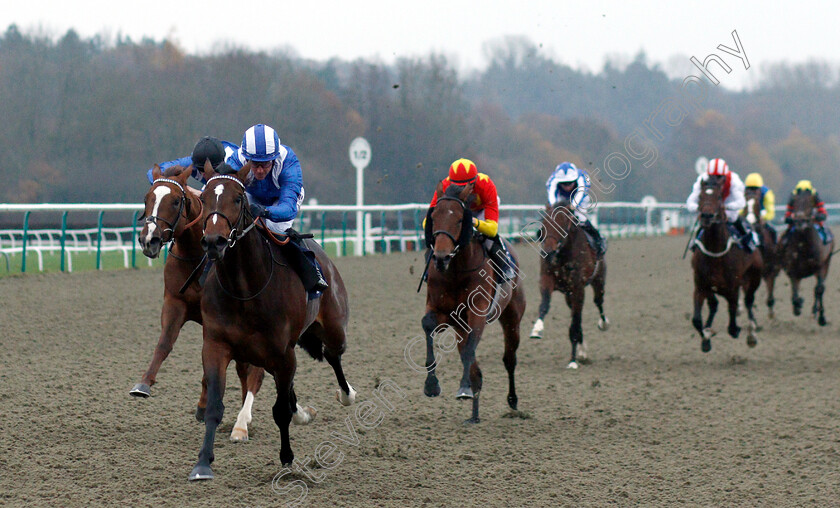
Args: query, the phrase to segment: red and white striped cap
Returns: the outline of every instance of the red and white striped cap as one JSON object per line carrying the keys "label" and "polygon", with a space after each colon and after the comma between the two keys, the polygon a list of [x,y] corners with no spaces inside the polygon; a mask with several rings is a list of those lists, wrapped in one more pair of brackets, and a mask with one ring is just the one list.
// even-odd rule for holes
{"label": "red and white striped cap", "polygon": [[729,168],[727,164],[724,159],[720,158],[716,158],[709,161],[708,166],[707,173],[710,175],[717,175],[724,176],[730,173]]}

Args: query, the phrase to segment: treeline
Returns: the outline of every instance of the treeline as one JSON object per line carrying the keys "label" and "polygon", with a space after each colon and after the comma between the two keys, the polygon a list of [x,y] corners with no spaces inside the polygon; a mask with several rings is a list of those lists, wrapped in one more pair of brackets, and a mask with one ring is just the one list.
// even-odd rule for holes
{"label": "treeline", "polygon": [[[668,98],[678,96],[682,80],[671,79],[641,54],[627,66],[608,64],[597,74],[578,71],[548,58],[525,38],[508,38],[490,46],[490,64],[482,71],[463,79],[443,55],[398,60],[393,66],[370,60],[310,62],[285,53],[256,53],[233,48],[206,56],[188,55],[168,41],[82,39],[72,30],[57,39],[22,33],[12,24],[0,37],[0,144],[3,148],[1,202],[139,202],[147,187],[145,172],[153,163],[188,155],[197,138],[211,134],[238,144],[246,127],[261,122],[274,126],[302,161],[307,196],[323,203],[352,203],[355,199],[355,171],[349,164],[347,150],[351,138],[364,135],[372,144],[373,158],[366,172],[366,199],[368,203],[426,202],[453,159],[468,156],[495,179],[504,203],[536,203],[544,201],[544,182],[555,165],[566,159],[604,174],[604,159],[611,153],[627,153],[627,136],[645,130],[645,122]],[[732,92],[709,84],[701,108],[686,108],[686,117],[653,142],[656,156],[632,161],[632,169],[600,200],[634,200],[651,194],[661,201],[684,201],[695,176],[693,165],[698,156],[723,156],[741,176],[757,170],[777,192],[788,193],[799,179],[812,178],[826,200],[840,201],[840,110],[840,86],[835,69],[821,63],[793,66],[779,65],[765,70],[759,85],[749,92]]]}

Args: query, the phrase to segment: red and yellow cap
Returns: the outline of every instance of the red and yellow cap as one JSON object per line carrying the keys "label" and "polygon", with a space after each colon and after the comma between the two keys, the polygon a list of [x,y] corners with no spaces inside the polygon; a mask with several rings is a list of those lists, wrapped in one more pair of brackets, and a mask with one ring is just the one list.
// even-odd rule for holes
{"label": "red and yellow cap", "polygon": [[478,172],[475,163],[469,159],[461,158],[452,163],[449,170],[449,180],[456,185],[465,185],[476,180]]}

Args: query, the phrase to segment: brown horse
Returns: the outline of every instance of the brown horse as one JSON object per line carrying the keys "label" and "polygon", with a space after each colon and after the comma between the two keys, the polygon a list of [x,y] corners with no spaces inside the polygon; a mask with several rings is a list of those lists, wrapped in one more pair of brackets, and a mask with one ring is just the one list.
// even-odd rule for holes
{"label": "brown horse", "polygon": [[[757,346],[757,338],[755,334],[757,327],[753,312],[755,293],[760,285],[763,266],[761,255],[758,250],[748,253],[740,248],[731,248],[739,243],[729,234],[721,186],[711,182],[703,181],[699,201],[699,220],[702,230],[702,236],[693,240],[695,249],[692,259],[692,265],[694,272],[694,315],[691,321],[702,337],[701,350],[708,353],[711,349],[711,339],[715,334],[711,328],[718,306],[718,301],[715,294],[721,295],[727,300],[729,308],[729,318],[728,332],[732,338],[737,338],[741,330],[736,323],[739,293],[743,286],[745,293],[744,301],[748,312],[749,322],[747,341],[749,347]],[[702,306],[704,301],[708,301],[709,315],[704,327],[702,320]]]}
{"label": "brown horse", "polygon": [[764,266],[762,275],[767,291],[768,318],[775,319],[774,306],[775,302],[774,293],[774,286],[775,280],[781,270],[781,263],[777,249],[777,236],[775,231],[763,218],[760,213],[762,198],[760,188],[749,188],[745,191],[746,205],[744,211],[745,218],[759,236],[759,249],[761,253]]}
{"label": "brown horse", "polygon": [[799,286],[801,279],[815,275],[818,279],[814,292],[815,301],[812,309],[812,313],[820,326],[825,326],[827,322],[824,315],[823,296],[825,289],[825,280],[827,276],[834,246],[834,239],[827,245],[822,242],[814,224],[813,211],[815,203],[815,197],[809,190],[799,192],[794,198],[793,205],[792,223],[779,245],[783,268],[791,280],[793,311],[796,316],[800,315],[804,301],[799,295]]}
{"label": "brown horse", "polygon": [[540,230],[540,236],[542,241],[540,267],[540,283],[541,303],[539,309],[539,317],[535,322],[530,336],[534,339],[541,339],[544,327],[544,319],[549,310],[552,292],[556,290],[564,293],[567,304],[571,310],[572,316],[569,334],[571,345],[571,357],[567,368],[574,369],[579,368],[578,359],[585,362],[587,358],[582,329],[582,313],[586,286],[591,284],[594,291],[594,302],[598,309],[600,317],[598,323],[599,330],[604,331],[608,329],[609,321],[604,313],[603,306],[607,266],[605,259],[597,259],[595,251],[590,245],[574,214],[574,210],[566,199],[553,206],[548,205],[544,213]]}
{"label": "brown horse", "polygon": [[[173,242],[164,269],[164,298],[161,314],[161,333],[150,364],[140,381],[130,392],[131,396],[146,398],[150,396],[150,389],[163,362],[169,355],[183,325],[188,321],[202,323],[200,307],[201,288],[196,280],[184,287],[191,274],[204,267],[204,253],[200,245],[202,206],[197,193],[186,185],[193,167],[186,168],[175,166],[162,173],[159,166],[155,165],[153,172],[154,182],[145,197],[144,225],[138,238],[144,255],[153,259],[158,257],[164,244]],[[243,406],[229,438],[233,441],[247,441],[253,399],[261,386],[264,375],[263,369],[237,361],[237,373],[241,381]],[[202,391],[196,412],[196,419],[203,422],[206,405],[206,384],[202,381]]]}
{"label": "brown horse", "polygon": [[[519,273],[513,279],[497,286],[494,277],[495,267],[478,238],[473,235],[472,215],[469,209],[474,183],[463,186],[452,185],[444,192],[440,183],[437,188],[438,201],[431,214],[433,250],[431,254],[433,262],[429,268],[425,314],[421,321],[426,337],[427,348],[425,394],[431,398],[440,394],[440,387],[435,371],[437,361],[434,354],[434,339],[442,337],[448,326],[456,335],[451,342],[457,342],[463,368],[463,372],[456,398],[464,400],[472,399],[472,416],[465,423],[479,423],[479,396],[482,386],[482,374],[476,358],[476,349],[486,325],[498,318],[503,330],[505,347],[503,359],[509,378],[508,405],[515,410],[518,402],[515,386],[516,351],[520,342],[519,327],[526,304]],[[517,259],[512,249],[508,244],[511,255]]]}
{"label": "brown horse", "polygon": [[201,312],[204,323],[202,357],[208,392],[204,439],[197,464],[189,475],[190,480],[211,479],[215,433],[224,413],[223,398],[228,364],[233,359],[262,367],[274,377],[277,393],[272,415],[281,433],[280,459],[283,465],[291,464],[294,456],[290,443],[289,423],[306,424],[315,416],[314,408],[303,408],[298,403],[292,383],[296,368],[295,344],[299,345],[317,360],[326,359],[335,372],[339,387],[335,397],[345,406],[354,403],[356,392],[346,381],[341,363],[346,344],[345,330],[348,320],[347,294],[338,270],[315,242],[310,245],[330,286],[319,298],[309,299],[299,276],[290,269],[284,251],[290,238],[280,239],[252,228],[256,223],[250,213],[244,183],[250,171],[250,162],[237,173],[216,174],[208,162],[204,169],[207,183],[201,197],[204,206],[202,246],[216,266],[206,281],[201,301]]}

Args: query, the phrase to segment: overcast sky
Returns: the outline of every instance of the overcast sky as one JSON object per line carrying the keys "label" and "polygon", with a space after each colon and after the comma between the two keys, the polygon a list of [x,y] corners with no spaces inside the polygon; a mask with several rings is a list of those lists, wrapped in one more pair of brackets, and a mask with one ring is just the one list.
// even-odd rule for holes
{"label": "overcast sky", "polygon": [[[726,58],[733,71],[719,78],[723,87],[739,88],[756,80],[766,62],[803,62],[811,58],[840,63],[840,32],[836,25],[840,8],[834,2],[806,0],[783,2],[761,1],[729,1],[637,2],[516,0],[473,2],[425,0],[409,2],[392,0],[231,2],[212,0],[189,2],[149,0],[130,2],[108,0],[20,0],[6,3],[0,12],[0,28],[15,23],[23,30],[58,36],[73,27],[83,38],[102,33],[114,38],[119,32],[137,41],[146,36],[159,40],[170,37],[188,52],[203,54],[228,45],[268,51],[292,47],[300,57],[322,60],[335,56],[346,60],[375,57],[390,64],[397,57],[424,56],[434,51],[446,54],[461,72],[482,68],[487,62],[483,48],[486,42],[510,35],[524,35],[540,46],[547,56],[577,68],[598,72],[609,55],[626,61],[642,49],[672,75],[697,74],[689,62],[690,55],[702,60],[713,51]],[[736,29],[751,67],[748,71],[739,60],[716,49],[719,43],[735,49],[731,31]]]}

